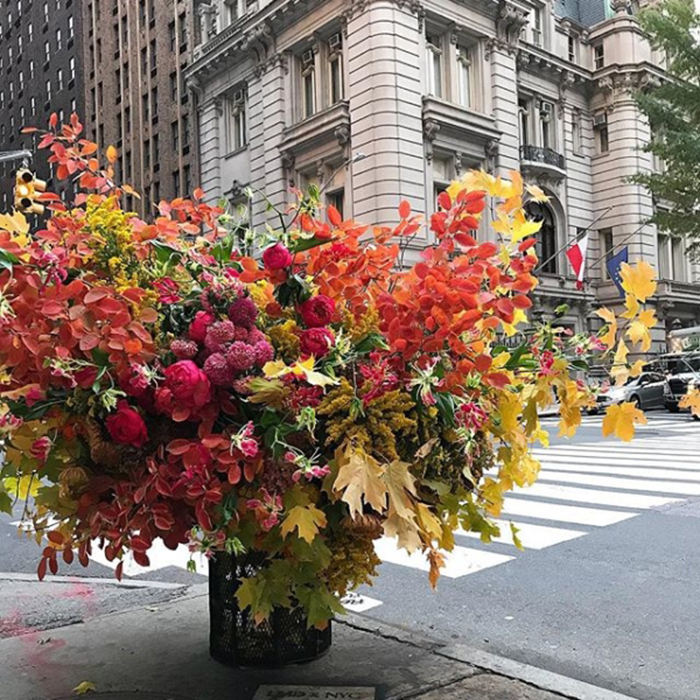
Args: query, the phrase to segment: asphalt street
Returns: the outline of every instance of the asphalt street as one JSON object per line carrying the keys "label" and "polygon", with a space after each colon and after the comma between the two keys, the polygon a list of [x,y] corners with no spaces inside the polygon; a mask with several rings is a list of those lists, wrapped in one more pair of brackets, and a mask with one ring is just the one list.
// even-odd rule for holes
{"label": "asphalt street", "polygon": [[[700,425],[685,414],[651,413],[631,445],[601,438],[601,417],[588,417],[574,439],[556,439],[555,418],[545,421],[553,436],[551,448],[539,453],[544,468],[539,483],[508,498],[503,520],[516,523],[526,550],[520,553],[506,537],[487,546],[466,533],[460,533],[436,592],[429,590],[425,561],[399,553],[391,540],[379,540],[377,547],[383,562],[375,587],[363,589],[350,607],[359,614],[449,643],[468,645],[645,700],[700,700],[700,603],[696,592],[700,574]],[[94,609],[102,611],[167,600],[178,594],[172,584],[206,582],[206,563],[198,562],[199,574],[186,572],[187,551],[154,551],[149,570],[126,563],[127,578],[143,582],[165,582],[165,588],[120,589],[88,596]],[[35,573],[40,552],[33,541],[17,536],[17,517],[0,516],[0,600],[13,600],[21,589],[21,577]],[[55,626],[75,615],[74,601],[89,595],[77,582],[69,592],[55,596],[48,588],[41,606],[25,600],[22,616],[0,605],[0,637],[15,634],[14,620],[23,619],[40,628]],[[88,568],[62,567],[60,575],[113,579],[113,568],[96,552]]]}

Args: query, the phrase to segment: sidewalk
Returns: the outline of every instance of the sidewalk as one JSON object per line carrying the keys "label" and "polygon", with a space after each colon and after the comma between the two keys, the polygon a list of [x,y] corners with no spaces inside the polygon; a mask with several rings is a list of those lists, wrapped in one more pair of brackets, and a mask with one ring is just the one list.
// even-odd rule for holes
{"label": "sidewalk", "polygon": [[[5,630],[5,634],[17,634],[0,640],[1,700],[54,700],[73,697],[72,689],[84,680],[94,683],[98,692],[84,697],[111,700],[251,700],[260,685],[377,686],[377,700],[569,700],[631,700],[621,695],[459,645],[448,647],[352,613],[333,625],[334,643],[329,654],[314,663],[277,670],[234,670],[219,664],[208,657],[207,585],[181,589],[177,599],[171,589],[162,601],[115,613],[88,612],[81,618],[75,611],[69,625],[41,631]],[[44,584],[25,582],[26,594],[38,593]],[[49,585],[55,588],[67,585],[54,580]]]}

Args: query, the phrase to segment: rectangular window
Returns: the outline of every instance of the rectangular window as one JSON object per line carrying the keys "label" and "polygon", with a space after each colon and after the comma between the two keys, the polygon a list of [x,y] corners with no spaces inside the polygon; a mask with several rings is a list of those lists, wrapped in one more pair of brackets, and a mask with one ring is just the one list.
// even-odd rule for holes
{"label": "rectangular window", "polygon": [[185,12],[179,15],[178,22],[179,22],[180,38],[180,46],[181,50],[185,50],[187,42],[187,28],[186,17]]}
{"label": "rectangular window", "polygon": [[150,118],[149,102],[149,95],[145,93],[142,97],[142,108],[143,120],[146,121]]}
{"label": "rectangular window", "polygon": [[657,236],[657,249],[659,273],[660,278],[665,279],[672,279],[673,275],[672,274],[671,263],[669,251],[669,236],[664,234],[659,233]]}
{"label": "rectangular window", "polygon": [[427,52],[426,56],[428,71],[428,94],[438,97],[443,97],[443,52],[440,37],[432,35],[426,35],[426,44]]}
{"label": "rectangular window", "polygon": [[578,43],[576,37],[572,35],[568,35],[568,58],[570,62],[574,63],[578,63]]}
{"label": "rectangular window", "polygon": [[76,76],[76,69],[75,58],[71,57],[69,61],[69,80],[75,80]]}
{"label": "rectangular window", "polygon": [[170,81],[171,99],[174,103],[178,97],[178,86],[177,73],[173,71],[170,75]]}
{"label": "rectangular window", "polygon": [[174,53],[176,49],[176,41],[177,41],[175,25],[174,21],[169,23],[168,28],[169,33],[170,49],[171,53]]}
{"label": "rectangular window", "polygon": [[184,166],[184,190],[185,190],[184,194],[186,195],[190,193],[192,188],[191,177],[191,167],[189,164]]}
{"label": "rectangular window", "polygon": [[73,16],[69,16],[68,19],[68,38],[69,40],[74,38],[74,23]]}
{"label": "rectangular window", "polygon": [[536,46],[540,47],[543,45],[542,24],[542,12],[541,8],[534,8],[532,12],[532,43]]}
{"label": "rectangular window", "polygon": [[518,103],[519,109],[519,113],[520,141],[522,146],[530,145],[531,141],[530,126],[529,102],[524,99],[520,99]]}
{"label": "rectangular window", "polygon": [[62,69],[58,69],[57,74],[57,87],[58,91],[62,91],[64,87],[63,77],[63,73]]}
{"label": "rectangular window", "polygon": [[47,40],[44,47],[45,51],[44,50],[45,56],[45,61],[47,64],[50,60],[51,55],[50,44]]}
{"label": "rectangular window", "polygon": [[151,105],[152,115],[155,119],[158,115],[158,88],[154,87],[151,92]]}
{"label": "rectangular window", "polygon": [[157,69],[157,65],[156,42],[155,37],[150,43],[150,60],[151,70],[154,71]]}
{"label": "rectangular window", "polygon": [[242,89],[234,92],[233,98],[229,102],[229,148],[232,152],[238,150],[246,146],[247,141],[246,104],[245,93]]}
{"label": "rectangular window", "polygon": [[603,255],[604,254],[602,275],[604,279],[610,279],[610,276],[607,270],[607,262],[612,258],[614,249],[613,231],[612,228],[607,228],[599,230],[599,239]]}
{"label": "rectangular window", "polygon": [[180,141],[179,134],[179,121],[171,122],[171,141],[173,150],[176,154],[179,150],[179,145]]}
{"label": "rectangular window", "polygon": [[685,247],[683,238],[675,236],[671,236],[671,250],[673,273],[673,280],[680,282],[687,282],[687,268],[685,252]]}
{"label": "rectangular window", "polygon": [[183,137],[182,139],[183,143],[183,147],[186,148],[189,146],[190,135],[189,122],[189,115],[182,115],[182,131]]}
{"label": "rectangular window", "polygon": [[145,139],[143,146],[144,169],[147,171],[150,170],[151,164],[151,156],[150,141]]}
{"label": "rectangular window", "polygon": [[572,149],[575,154],[580,154],[582,151],[581,122],[579,113],[575,110],[572,114]]}
{"label": "rectangular window", "polygon": [[552,149],[555,147],[554,138],[554,128],[553,121],[554,107],[552,103],[541,100],[539,109],[540,115],[541,141],[541,146],[544,148],[548,148]]}
{"label": "rectangular window", "polygon": [[609,136],[607,118],[607,114],[603,113],[594,115],[594,130],[595,134],[596,150],[598,154],[609,153]]}
{"label": "rectangular window", "polygon": [[147,49],[145,46],[141,51],[141,70],[144,75],[147,71],[148,67],[148,60]]}
{"label": "rectangular window", "polygon": [[51,101],[51,81],[47,79],[46,84],[46,101],[49,102]]}
{"label": "rectangular window", "polygon": [[471,52],[469,48],[465,47],[457,47],[457,67],[458,89],[459,92],[458,97],[459,104],[465,107],[472,107],[472,77],[471,73],[472,67]]}
{"label": "rectangular window", "polygon": [[603,68],[605,64],[604,52],[603,43],[594,46],[594,66],[595,70]]}
{"label": "rectangular window", "polygon": [[329,70],[330,88],[330,94],[331,104],[335,104],[341,100],[343,96],[342,77],[342,54],[337,53],[330,58]]}
{"label": "rectangular window", "polygon": [[300,75],[302,99],[302,119],[307,118],[313,115],[316,111],[316,92],[315,69],[315,53],[313,49],[309,49],[302,54],[301,59],[301,75]]}
{"label": "rectangular window", "polygon": [[180,175],[179,171],[173,171],[172,175],[172,179],[173,191],[174,196],[179,196],[180,192]]}

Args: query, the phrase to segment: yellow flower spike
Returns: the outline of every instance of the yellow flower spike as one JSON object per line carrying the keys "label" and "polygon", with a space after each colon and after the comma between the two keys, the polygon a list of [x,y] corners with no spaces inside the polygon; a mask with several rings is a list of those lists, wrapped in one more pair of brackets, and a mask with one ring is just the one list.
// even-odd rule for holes
{"label": "yellow flower spike", "polygon": [[621,270],[622,287],[627,293],[635,297],[638,301],[643,302],[655,293],[657,286],[655,279],[655,271],[651,265],[645,261],[642,260],[633,265],[622,263]]}

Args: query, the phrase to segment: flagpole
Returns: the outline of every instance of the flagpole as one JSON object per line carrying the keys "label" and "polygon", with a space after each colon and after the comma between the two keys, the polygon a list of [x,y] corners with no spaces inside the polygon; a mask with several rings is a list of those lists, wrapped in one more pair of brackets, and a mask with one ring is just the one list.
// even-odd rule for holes
{"label": "flagpole", "polygon": [[613,209],[616,205],[611,205],[590,223],[586,228],[579,232],[573,241],[569,241],[546,260],[538,265],[534,272],[537,272],[547,265],[548,263],[557,258],[567,249],[574,244],[581,240],[596,223]]}
{"label": "flagpole", "polygon": [[588,268],[591,269],[598,263],[604,259],[609,255],[616,249],[619,248],[630,239],[642,230],[649,223],[645,222],[615,245],[613,245],[611,249],[607,251],[601,256],[589,264]]}

